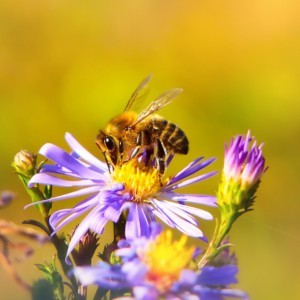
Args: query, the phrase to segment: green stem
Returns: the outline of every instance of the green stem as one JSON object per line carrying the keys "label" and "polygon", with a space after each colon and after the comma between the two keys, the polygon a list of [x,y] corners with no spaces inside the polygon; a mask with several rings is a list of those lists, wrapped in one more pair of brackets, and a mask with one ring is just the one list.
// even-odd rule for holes
{"label": "green stem", "polygon": [[198,268],[201,269],[211,260],[221,252],[223,248],[221,245],[222,242],[228,234],[230,230],[232,225],[236,219],[236,215],[231,214],[225,217],[221,216],[221,220],[220,221],[217,217],[216,222],[216,224],[214,232],[213,237],[206,251],[200,260],[198,264]]}
{"label": "green stem", "polygon": [[[18,173],[17,173],[19,177],[31,199],[33,203],[46,199],[44,195],[39,189],[37,186],[30,188],[28,187],[29,177],[28,179],[25,175]],[[35,207],[39,210],[42,215],[44,219],[47,219],[49,215],[49,211],[51,207],[51,203],[39,203],[41,204],[36,204]]]}
{"label": "green stem", "polygon": [[[52,234],[51,240],[56,249],[57,255],[58,258],[62,267],[64,273],[71,282],[72,286],[73,286],[73,290],[77,290],[78,286],[77,282],[74,275],[69,273],[73,267],[72,264],[67,264],[65,260],[68,247],[65,242],[64,239],[59,238],[55,233],[53,236]],[[49,222],[49,218],[45,219],[45,220],[50,233],[49,235],[50,237],[53,232],[53,230]]]}
{"label": "green stem", "polygon": [[[51,203],[40,203],[35,205],[41,213],[44,219],[48,229],[48,233],[51,240],[56,249],[57,255],[61,265],[64,273],[71,283],[73,287],[73,290],[77,291],[78,285],[74,275],[70,274],[70,270],[72,269],[72,265],[67,264],[65,260],[66,255],[68,246],[66,244],[64,239],[59,237],[55,234],[51,236],[53,230],[49,222],[49,216],[50,218],[49,212],[51,207]],[[47,199],[44,193],[36,186],[29,188],[28,185],[29,178],[28,178],[22,174],[18,173],[19,177],[21,180],[33,203]],[[75,295],[76,299],[78,297]]]}

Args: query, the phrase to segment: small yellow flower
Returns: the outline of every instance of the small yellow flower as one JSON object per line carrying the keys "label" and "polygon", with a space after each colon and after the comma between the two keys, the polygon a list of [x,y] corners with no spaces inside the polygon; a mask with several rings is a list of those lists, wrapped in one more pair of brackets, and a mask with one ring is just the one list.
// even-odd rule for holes
{"label": "small yellow flower", "polygon": [[178,241],[172,241],[172,232],[168,230],[158,235],[154,240],[149,243],[147,249],[137,254],[141,257],[140,258],[147,266],[149,270],[147,274],[147,280],[153,283],[157,289],[163,292],[168,290],[174,282],[178,281],[182,270],[188,266],[192,259],[196,247],[187,248],[186,244],[187,240],[187,236],[183,235]]}

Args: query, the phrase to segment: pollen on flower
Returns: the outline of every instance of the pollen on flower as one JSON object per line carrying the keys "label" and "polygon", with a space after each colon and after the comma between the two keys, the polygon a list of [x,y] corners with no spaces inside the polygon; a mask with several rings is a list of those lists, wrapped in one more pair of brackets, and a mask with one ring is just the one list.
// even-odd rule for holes
{"label": "pollen on flower", "polygon": [[152,167],[143,167],[137,160],[133,159],[125,163],[120,166],[117,166],[112,174],[112,178],[114,182],[120,183],[124,184],[124,191],[130,193],[133,197],[133,202],[143,202],[150,198],[148,197],[154,196],[158,192],[161,187],[161,178],[156,168]]}
{"label": "pollen on flower", "polygon": [[155,285],[157,289],[163,292],[168,290],[174,282],[176,282],[179,278],[182,270],[187,267],[190,262],[191,262],[195,247],[186,248],[187,236],[183,235],[178,241],[172,241],[172,232],[169,230],[161,233],[154,241],[150,242],[146,250],[138,254],[148,267],[147,280]]}

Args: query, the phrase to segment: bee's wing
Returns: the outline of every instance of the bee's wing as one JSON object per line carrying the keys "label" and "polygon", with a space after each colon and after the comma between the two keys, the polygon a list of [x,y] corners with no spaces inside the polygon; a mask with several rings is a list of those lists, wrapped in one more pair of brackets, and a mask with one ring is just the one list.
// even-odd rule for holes
{"label": "bee's wing", "polygon": [[152,114],[156,112],[171,102],[176,97],[181,93],[183,89],[179,88],[175,88],[165,92],[159,96],[144,110],[140,113],[137,120],[133,126],[137,124]]}
{"label": "bee's wing", "polygon": [[125,111],[131,111],[131,110],[135,111],[137,103],[141,101],[146,97],[147,93],[149,90],[149,84],[152,78],[152,75],[150,74],[142,81],[131,96],[124,110]]}

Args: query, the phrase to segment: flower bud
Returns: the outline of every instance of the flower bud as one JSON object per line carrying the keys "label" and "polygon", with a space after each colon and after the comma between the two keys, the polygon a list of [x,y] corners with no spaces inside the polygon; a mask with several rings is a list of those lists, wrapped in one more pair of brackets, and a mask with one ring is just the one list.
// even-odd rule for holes
{"label": "flower bud", "polygon": [[36,160],[37,156],[33,153],[30,151],[26,150],[22,150],[16,154],[13,161],[12,165],[16,170],[18,172],[28,177],[32,177],[34,174],[34,173],[36,166]]}
{"label": "flower bud", "polygon": [[[38,185],[31,185],[30,188],[28,184],[31,179],[38,171],[36,167],[37,161],[37,155],[36,155],[30,151],[26,150],[22,150],[16,154],[12,163],[12,167],[16,170],[16,173],[25,187],[26,191],[27,191],[31,198],[32,202],[37,202],[42,201],[51,197],[51,187],[46,187],[44,192],[39,189]],[[37,203],[36,206],[40,211],[45,219],[49,218],[49,213],[52,205],[50,201],[46,203]]]}
{"label": "flower bud", "polygon": [[[229,147],[225,146],[225,155],[222,179],[217,194],[218,204],[222,212],[225,213],[231,212],[238,215],[237,216],[249,210],[254,201],[256,191],[260,182],[261,177],[266,170],[265,163],[265,159],[262,152],[262,144],[258,147],[255,140],[250,135],[250,130],[245,137],[240,135],[232,139]],[[252,146],[249,144],[253,141]]]}
{"label": "flower bud", "polygon": [[93,233],[89,230],[82,236],[77,246],[72,252],[72,256],[76,265],[78,266],[91,265],[91,261],[94,254],[98,246],[98,243],[99,239],[97,236],[97,234]]}

